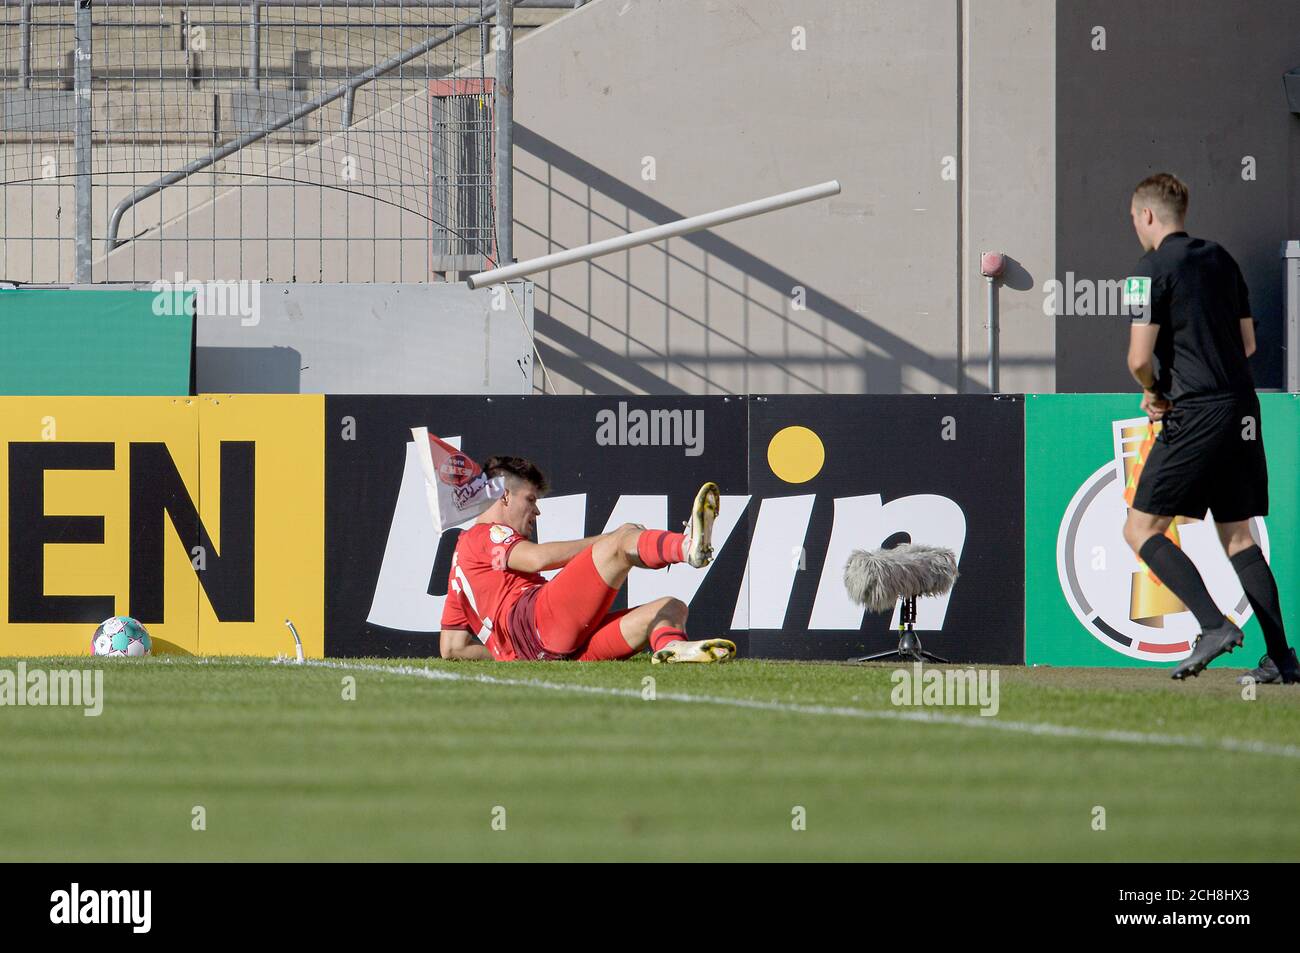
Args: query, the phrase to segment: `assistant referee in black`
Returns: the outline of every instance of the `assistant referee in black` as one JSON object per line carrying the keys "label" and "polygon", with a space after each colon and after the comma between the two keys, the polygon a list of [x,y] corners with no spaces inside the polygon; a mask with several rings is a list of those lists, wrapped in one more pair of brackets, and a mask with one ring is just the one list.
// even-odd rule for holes
{"label": "assistant referee in black", "polygon": [[1259,403],[1248,361],[1256,346],[1247,288],[1236,261],[1217,243],[1189,236],[1184,227],[1189,195],[1187,187],[1175,176],[1163,172],[1143,180],[1133,192],[1130,211],[1134,229],[1146,253],[1125,285],[1125,302],[1132,309],[1128,369],[1143,388],[1142,411],[1164,423],[1141,474],[1124,530],[1125,540],[1144,563],[1194,613],[1202,630],[1189,657],[1172,670],[1175,680],[1199,674],[1214,658],[1242,644],[1243,632],[1218,609],[1193,561],[1164,534],[1175,515],[1201,519],[1211,510],[1221,540],[1263,631],[1267,653],[1251,676],[1262,682],[1300,683],[1300,666],[1286,639],[1275,578],[1249,528],[1249,519],[1268,514],[1268,481]]}

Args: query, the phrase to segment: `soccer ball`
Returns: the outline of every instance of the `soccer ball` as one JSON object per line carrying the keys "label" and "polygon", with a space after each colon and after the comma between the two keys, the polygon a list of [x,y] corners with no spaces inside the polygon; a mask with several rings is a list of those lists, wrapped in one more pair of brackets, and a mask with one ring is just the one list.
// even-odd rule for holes
{"label": "soccer ball", "polygon": [[91,655],[96,656],[119,657],[137,657],[151,654],[151,638],[141,623],[132,618],[124,616],[115,616],[106,620],[98,626],[91,640]]}

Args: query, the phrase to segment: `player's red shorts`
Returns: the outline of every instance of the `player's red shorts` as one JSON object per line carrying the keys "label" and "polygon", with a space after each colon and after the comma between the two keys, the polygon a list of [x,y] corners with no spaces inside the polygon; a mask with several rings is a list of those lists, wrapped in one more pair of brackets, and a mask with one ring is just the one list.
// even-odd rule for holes
{"label": "player's red shorts", "polygon": [[609,611],[618,591],[608,586],[595,567],[592,549],[588,547],[576,556],[550,581],[524,591],[508,609],[506,630],[519,660],[577,659],[587,661],[604,659],[608,656],[593,654],[588,644],[599,627],[622,616],[627,610],[614,613]]}

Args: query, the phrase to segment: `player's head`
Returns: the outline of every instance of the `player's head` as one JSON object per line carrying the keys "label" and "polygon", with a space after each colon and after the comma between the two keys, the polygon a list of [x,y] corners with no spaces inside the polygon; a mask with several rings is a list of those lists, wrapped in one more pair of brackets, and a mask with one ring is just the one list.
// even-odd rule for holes
{"label": "player's head", "polygon": [[541,514],[537,502],[550,489],[546,477],[534,463],[522,457],[506,456],[492,456],[483,466],[483,471],[490,477],[504,477],[505,492],[499,504],[505,512],[500,520],[510,526],[523,536],[531,535],[536,519]]}
{"label": "player's head", "polygon": [[1143,249],[1149,251],[1158,246],[1161,239],[1170,232],[1183,230],[1189,199],[1188,187],[1175,176],[1169,173],[1158,173],[1145,179],[1136,186],[1131,199],[1130,210],[1133,225]]}

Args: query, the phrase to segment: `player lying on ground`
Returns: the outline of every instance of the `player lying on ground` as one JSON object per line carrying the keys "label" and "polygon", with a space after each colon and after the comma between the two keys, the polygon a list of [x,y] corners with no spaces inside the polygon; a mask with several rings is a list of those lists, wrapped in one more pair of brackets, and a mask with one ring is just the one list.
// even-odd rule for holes
{"label": "player lying on ground", "polygon": [[[530,540],[548,482],[532,462],[516,457],[492,457],[482,468],[489,477],[504,477],[505,492],[469,529],[462,532],[453,555],[441,627],[440,655],[449,659],[541,660],[574,659],[585,661],[626,659],[649,646],[653,662],[725,662],[734,656],[737,647],[728,639],[688,640],[685,629],[688,607],[680,600],[668,597],[616,613],[609,610],[632,567],[659,569],[678,562],[701,568],[712,559],[711,531],[720,501],[718,485],[706,482],[697,494],[685,534],[626,524],[609,533],[584,539],[540,544]],[[561,569],[549,582],[541,572]]]}

